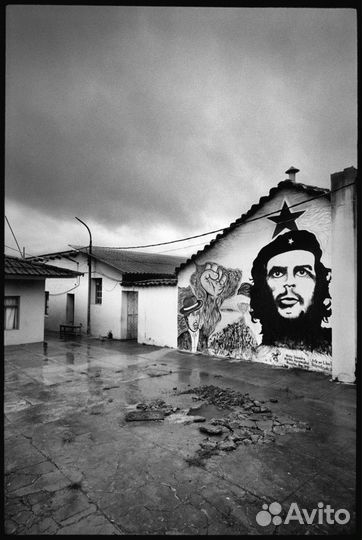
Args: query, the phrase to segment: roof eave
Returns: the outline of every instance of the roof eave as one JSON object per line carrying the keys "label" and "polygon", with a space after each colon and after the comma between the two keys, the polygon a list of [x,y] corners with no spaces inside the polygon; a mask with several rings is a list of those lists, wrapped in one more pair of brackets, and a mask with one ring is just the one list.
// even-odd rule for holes
{"label": "roof eave", "polygon": [[48,278],[57,279],[68,279],[72,278],[77,277],[80,275],[85,275],[81,273],[74,274],[60,275],[50,274],[40,275],[16,274],[11,273],[11,274],[5,272],[5,278],[8,279],[20,279],[35,280],[50,279]]}

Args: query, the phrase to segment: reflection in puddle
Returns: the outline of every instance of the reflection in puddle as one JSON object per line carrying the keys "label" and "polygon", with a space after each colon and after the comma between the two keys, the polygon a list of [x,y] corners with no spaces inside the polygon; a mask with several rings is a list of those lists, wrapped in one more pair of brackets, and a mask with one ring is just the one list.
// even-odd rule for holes
{"label": "reflection in puddle", "polygon": [[48,353],[48,344],[47,342],[43,342],[43,353],[44,357],[43,360],[44,362],[48,362],[49,359],[47,355]]}
{"label": "reflection in puddle", "polygon": [[223,410],[220,408],[212,404],[206,404],[203,404],[199,407],[192,407],[189,413],[191,415],[198,415],[202,416],[206,418],[206,420],[210,420],[212,418],[221,418],[224,414]]}
{"label": "reflection in puddle", "polygon": [[69,364],[74,364],[74,354],[70,352],[67,352],[66,355],[66,363]]}

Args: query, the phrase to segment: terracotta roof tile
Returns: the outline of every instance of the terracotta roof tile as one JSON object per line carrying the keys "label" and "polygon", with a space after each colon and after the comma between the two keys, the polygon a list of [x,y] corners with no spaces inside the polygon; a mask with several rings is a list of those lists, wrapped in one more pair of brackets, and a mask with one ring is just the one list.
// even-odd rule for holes
{"label": "terracotta roof tile", "polygon": [[122,282],[122,286],[135,286],[139,287],[160,286],[173,286],[177,285],[177,278],[175,277],[171,277],[165,278],[159,278],[139,280],[132,281],[124,280]]}
{"label": "terracotta roof tile", "polygon": [[36,278],[40,277],[47,278],[69,278],[84,274],[78,272],[66,269],[40,263],[36,263],[28,260],[6,255],[4,257],[4,269],[5,277],[30,277]]}

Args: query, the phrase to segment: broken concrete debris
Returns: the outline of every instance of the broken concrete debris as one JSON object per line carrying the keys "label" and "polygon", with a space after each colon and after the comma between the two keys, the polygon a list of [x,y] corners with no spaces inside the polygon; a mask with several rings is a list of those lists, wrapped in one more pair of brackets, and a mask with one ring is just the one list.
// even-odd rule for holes
{"label": "broken concrete debris", "polygon": [[205,439],[204,441],[200,443],[200,447],[204,449],[210,450],[217,449],[218,445],[216,441],[210,441],[209,439]]}
{"label": "broken concrete debris", "polygon": [[224,451],[231,451],[235,449],[236,449],[236,444],[230,438],[229,440],[225,440],[221,442],[218,446],[219,450]]}
{"label": "broken concrete debris", "polygon": [[250,409],[255,413],[265,413],[270,411],[263,403],[263,401],[253,400],[248,393],[244,394],[229,388],[224,389],[213,385],[206,385],[195,388],[192,388],[179,393],[182,394],[196,394],[196,398],[206,401],[210,404],[212,404],[222,409],[231,409],[236,406],[243,407],[245,411]]}
{"label": "broken concrete debris", "polygon": [[275,422],[271,419],[268,419],[264,420],[257,420],[256,425],[259,430],[266,431],[271,431],[273,427],[273,422]]}
{"label": "broken concrete debris", "polygon": [[190,409],[190,413],[188,414],[193,414],[194,411],[198,411],[200,409],[205,405],[208,403],[205,401],[200,401],[200,402],[196,404],[191,406]]}
{"label": "broken concrete debris", "polygon": [[172,405],[168,405],[164,400],[160,399],[157,399],[147,403],[140,403],[136,405],[136,408],[139,409],[146,411],[157,411],[162,410],[165,416],[166,416],[180,409],[177,407],[173,407]]}
{"label": "broken concrete debris", "polygon": [[163,420],[167,415],[173,423],[181,423],[185,424],[206,422],[206,418],[200,415],[192,415],[192,411],[201,408],[199,407],[183,409],[167,404],[163,399],[157,399],[147,403],[139,403],[135,406],[137,410],[133,410],[126,413],[125,418],[126,421]]}
{"label": "broken concrete debris", "polygon": [[202,416],[194,415],[190,415],[190,413],[188,413],[188,417],[191,418],[194,423],[206,422],[206,418]]}
{"label": "broken concrete debris", "polygon": [[164,412],[162,411],[150,410],[142,410],[138,411],[130,411],[126,413],[125,418],[126,421],[141,421],[148,420],[146,421],[153,420],[163,420],[165,416]]}
{"label": "broken concrete debris", "polygon": [[172,423],[187,424],[197,423],[206,421],[206,418],[201,416],[195,416],[189,415],[189,411],[187,408],[176,413],[174,413],[168,416],[168,420]]}
{"label": "broken concrete debris", "polygon": [[[194,456],[186,459],[189,465],[203,466],[206,459],[221,452],[231,452],[241,445],[269,444],[275,441],[276,436],[281,436],[289,433],[309,430],[310,426],[304,422],[297,421],[286,415],[275,415],[265,404],[264,400],[254,400],[248,393],[244,394],[229,388],[224,389],[213,385],[206,385],[179,392],[178,395],[187,394],[192,394],[191,400],[198,402],[185,410],[168,404],[163,399],[156,399],[147,403],[138,403],[135,410],[127,412],[124,420],[129,421],[156,420],[164,420],[166,416],[174,423],[190,424],[195,423],[203,423],[199,427],[199,431],[207,436],[200,444],[199,448]],[[207,422],[204,416],[192,414],[211,404],[221,411],[228,411],[226,416],[212,418]],[[269,402],[277,402],[276,398],[271,398]]]}
{"label": "broken concrete debris", "polygon": [[204,426],[200,426],[199,431],[205,433],[209,435],[220,435],[224,432],[223,431],[222,427],[218,426],[210,425],[202,425]]}
{"label": "broken concrete debris", "polygon": [[[203,466],[205,459],[219,453],[219,451],[228,452],[234,450],[241,445],[267,444],[275,441],[275,436],[289,433],[309,430],[310,426],[304,422],[297,421],[286,415],[276,416],[269,408],[264,405],[264,401],[253,400],[248,394],[242,394],[229,388],[223,389],[210,385],[206,385],[181,392],[187,394],[194,394],[205,403],[210,403],[217,406],[220,410],[231,409],[227,416],[219,418],[213,418],[206,424],[199,427],[200,432],[209,436],[200,443],[200,448],[193,458],[188,458],[187,462],[191,465]],[[212,442],[209,437],[220,436],[224,434],[224,439]],[[272,397],[271,402],[278,402]]]}

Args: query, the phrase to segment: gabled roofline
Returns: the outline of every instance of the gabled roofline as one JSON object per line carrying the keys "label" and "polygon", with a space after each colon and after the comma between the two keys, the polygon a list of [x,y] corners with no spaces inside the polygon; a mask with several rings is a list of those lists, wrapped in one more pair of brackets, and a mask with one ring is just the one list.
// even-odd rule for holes
{"label": "gabled roofline", "polygon": [[[73,249],[69,250],[56,252],[34,256],[26,257],[25,261],[26,260],[31,262],[36,261],[41,264],[43,262],[39,259],[55,259],[59,257],[63,257],[67,258],[71,260],[70,256],[76,256],[80,254],[88,257],[88,252],[89,246],[77,247],[70,245]],[[102,263],[122,274],[135,275],[139,276],[146,275],[155,276],[160,274],[156,274],[152,272],[144,272],[144,270],[138,271],[128,272],[124,272],[120,267],[105,259],[98,254],[92,253],[91,255],[92,259]],[[164,275],[175,277],[175,273],[170,274],[162,274]],[[102,248],[102,246],[92,246],[95,248]],[[173,258],[172,254],[171,256],[166,256],[171,259]],[[174,257],[179,259],[182,257]],[[141,252],[147,255],[147,253]],[[157,253],[153,255],[158,255]],[[174,267],[176,268],[176,264]]]}
{"label": "gabled roofline", "polygon": [[[123,274],[122,270],[113,264],[92,253],[91,256],[93,259],[103,263],[122,273]],[[88,250],[87,252],[88,246],[83,247],[85,248],[74,248],[77,253],[81,253],[87,256],[89,255]],[[85,251],[82,250],[87,250]]]}
{"label": "gabled roofline", "polygon": [[[175,277],[175,274],[158,274],[151,272],[137,271],[129,272],[125,272],[110,262],[104,259],[100,256],[93,253],[92,252],[91,257],[113,268],[124,275],[135,275],[139,276],[144,275],[156,275],[160,276],[162,275],[171,276]],[[73,247],[77,252],[82,253],[88,256],[88,246],[84,246],[86,247],[80,248]],[[166,256],[171,259],[174,256]],[[101,247],[103,246],[94,246],[94,248]],[[146,255],[148,253],[141,252]],[[127,249],[122,251],[128,251]],[[174,258],[180,258],[179,256]],[[153,255],[158,255],[157,253]],[[123,250],[118,250],[121,251]]]}
{"label": "gabled roofline", "polygon": [[[81,248],[72,248],[72,250],[62,251],[44,254],[37,256],[28,257],[25,259],[29,260],[48,258],[59,256],[63,257],[68,258],[67,255],[76,255],[80,254],[84,255],[88,258],[88,246]],[[115,266],[108,261],[106,261],[92,253],[91,256],[93,259],[103,263],[113,268],[119,272],[123,272],[119,268]]]}
{"label": "gabled roofline", "polygon": [[[273,198],[282,188],[289,187],[296,188],[297,191],[302,191],[315,196],[312,198],[319,198],[325,195],[329,200],[330,196],[330,189],[322,188],[301,183],[297,183],[294,181],[287,179],[280,182],[275,186],[270,189],[269,194],[260,198],[258,203],[252,205],[248,211],[233,222],[221,232],[212,240],[200,250],[199,250],[179,266],[175,268],[176,277],[180,271],[192,261],[202,254],[207,252],[211,248],[213,247],[215,243],[229,234],[232,230],[248,221],[261,207],[264,204]],[[281,210],[274,210],[270,215],[275,214]]]}

